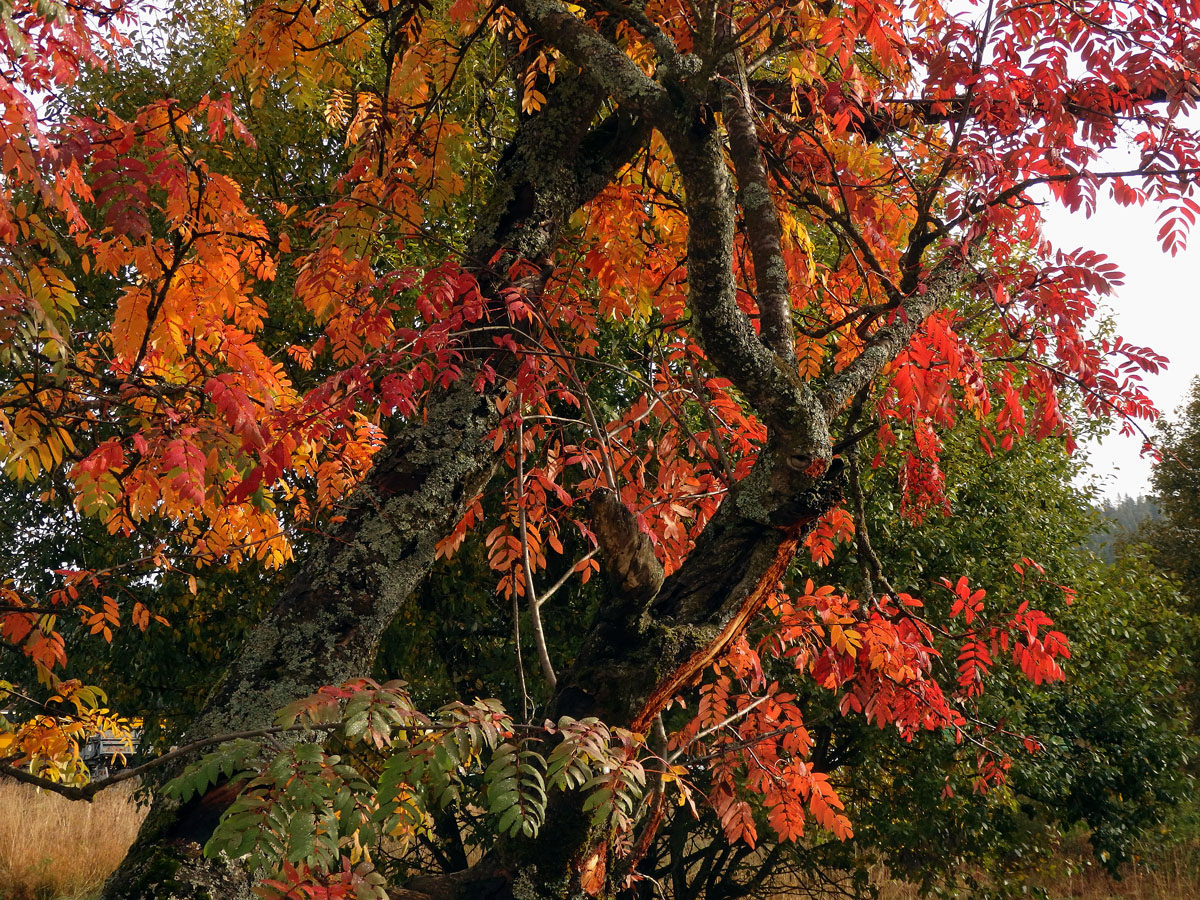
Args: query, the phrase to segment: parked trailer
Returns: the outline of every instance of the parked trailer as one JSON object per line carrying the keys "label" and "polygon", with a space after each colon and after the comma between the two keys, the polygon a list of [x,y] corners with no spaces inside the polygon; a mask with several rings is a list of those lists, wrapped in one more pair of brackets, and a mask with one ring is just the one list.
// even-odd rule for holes
{"label": "parked trailer", "polygon": [[129,761],[136,754],[143,732],[141,728],[135,728],[132,733],[128,742],[106,731],[90,737],[81,749],[81,758],[88,768],[92,779],[97,780],[105,778],[129,767]]}

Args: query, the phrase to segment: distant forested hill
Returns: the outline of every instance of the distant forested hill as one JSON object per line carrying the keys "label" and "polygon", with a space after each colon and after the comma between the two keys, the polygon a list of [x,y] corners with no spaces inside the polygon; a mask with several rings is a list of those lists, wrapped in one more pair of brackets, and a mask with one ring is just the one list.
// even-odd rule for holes
{"label": "distant forested hill", "polygon": [[1154,499],[1149,496],[1132,497],[1128,496],[1120,496],[1115,502],[1106,499],[1097,510],[1099,519],[1097,531],[1089,539],[1089,545],[1097,555],[1109,562],[1113,561],[1114,549],[1117,544],[1135,534],[1144,523],[1159,521],[1163,516]]}

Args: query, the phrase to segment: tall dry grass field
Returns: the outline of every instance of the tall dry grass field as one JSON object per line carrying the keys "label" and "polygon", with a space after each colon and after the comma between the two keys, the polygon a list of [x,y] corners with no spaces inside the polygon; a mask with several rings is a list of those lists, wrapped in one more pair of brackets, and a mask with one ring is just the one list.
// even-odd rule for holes
{"label": "tall dry grass field", "polygon": [[[1120,879],[1113,878],[1097,865],[1080,856],[1073,858],[1072,874],[1030,875],[1023,887],[1044,890],[1049,900],[1200,900],[1200,845],[1188,843],[1156,851],[1153,860],[1125,866]],[[881,866],[872,871],[872,882],[879,891],[879,900],[924,900],[916,885],[892,878],[885,867]],[[968,890],[952,896],[963,898],[972,896]],[[835,900],[832,896],[821,900]]]}
{"label": "tall dry grass field", "polygon": [[93,896],[124,855],[135,836],[143,815],[132,800],[132,788],[120,785],[100,793],[92,803],[76,802],[20,784],[5,782],[0,784],[0,900],[80,900]]}
{"label": "tall dry grass field", "polygon": [[[108,874],[118,865],[135,836],[144,814],[132,800],[133,788],[122,785],[101,793],[92,804],[71,801],[12,782],[0,782],[0,900],[93,900]],[[1157,854],[1153,865],[1129,866],[1123,879],[1116,882],[1094,866],[1074,867],[1077,874],[1030,878],[1030,885],[1041,886],[1052,900],[1200,900],[1200,844],[1189,842]],[[915,886],[893,878],[884,866],[878,866],[871,874],[881,900],[923,900]],[[846,894],[807,885],[801,890],[786,890],[777,895],[778,900],[846,900]]]}
{"label": "tall dry grass field", "polygon": [[1157,852],[1152,861],[1127,866],[1120,881],[1116,881],[1094,867],[1073,876],[1060,878],[1046,884],[1052,897],[1062,897],[1071,900],[1200,900],[1200,846],[1190,843]]}

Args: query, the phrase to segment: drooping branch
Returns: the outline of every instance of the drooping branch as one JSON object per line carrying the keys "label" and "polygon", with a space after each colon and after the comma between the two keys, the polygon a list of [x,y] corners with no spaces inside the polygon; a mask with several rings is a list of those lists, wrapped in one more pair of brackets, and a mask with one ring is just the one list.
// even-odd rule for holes
{"label": "drooping branch", "polygon": [[290,733],[331,731],[339,727],[341,723],[319,724],[305,723],[287,726],[275,726],[215,735],[179,746],[159,756],[106,777],[81,785],[66,784],[35,775],[28,771],[8,764],[0,764],[0,776],[75,800],[90,801],[101,792],[124,782],[141,778],[164,766],[172,765],[178,761],[206,748],[241,739],[261,738]]}
{"label": "drooping branch", "polygon": [[[970,111],[970,98],[963,96],[940,98],[917,97],[913,98],[897,97],[880,101],[877,105],[867,106],[844,93],[838,101],[854,106],[855,114],[848,119],[847,130],[872,144],[917,125],[939,125],[957,121]],[[1111,106],[1100,107],[1070,100],[1064,103],[1065,110],[1078,118],[1090,120],[1112,119],[1137,107],[1155,106],[1183,99],[1195,100],[1200,91],[1195,84],[1185,81],[1176,86],[1160,87],[1139,93],[1127,90],[1114,92],[1124,106],[1124,110]],[[818,110],[811,95],[795,91],[790,80],[774,78],[753,78],[748,85],[750,94],[755,101],[789,119],[802,121],[816,115]]]}
{"label": "drooping branch", "polygon": [[875,598],[875,585],[879,584],[885,592],[891,595],[896,594],[884,574],[882,564],[871,543],[865,505],[865,500],[860,478],[859,453],[857,448],[852,448],[847,455],[847,478],[855,529],[854,538],[857,556],[863,580],[863,591],[865,599],[869,602]]}

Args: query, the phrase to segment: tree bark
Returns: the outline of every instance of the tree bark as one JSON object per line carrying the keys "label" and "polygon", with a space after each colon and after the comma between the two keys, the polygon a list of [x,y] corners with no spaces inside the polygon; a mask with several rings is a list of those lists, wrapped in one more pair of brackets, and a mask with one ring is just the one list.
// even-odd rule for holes
{"label": "tree bark", "polygon": [[[560,676],[549,715],[593,716],[644,734],[673,696],[694,683],[745,629],[788,569],[803,538],[842,497],[842,465],[832,458],[831,425],[840,412],[844,393],[873,379],[962,280],[956,260],[938,267],[930,281],[902,301],[904,317],[873,334],[860,357],[821,394],[798,377],[783,330],[788,289],[778,230],[768,195],[754,209],[755,267],[772,294],[774,330],[761,339],[737,303],[733,261],[737,206],[714,109],[720,107],[722,91],[715,80],[698,77],[703,70],[668,55],[655,81],[625,60],[593,49],[598,37],[554,0],[515,0],[530,25],[582,68],[594,58],[605,73],[597,79],[620,100],[643,108],[667,140],[683,182],[688,223],[688,302],[695,330],[713,367],[737,386],[769,426],[769,438],[748,475],[734,486],[680,568],[658,587],[634,534],[624,548],[604,534],[631,533],[630,527],[611,527],[620,514],[605,498],[597,529],[610,593],[587,633],[574,665]],[[607,863],[604,836],[592,833],[578,797],[555,797],[538,838],[499,847],[501,868],[512,873],[515,897],[584,897],[585,874]],[[741,109],[735,109],[732,138],[743,189],[766,194],[766,174],[750,142],[756,138]],[[479,900],[467,890],[463,900]]]}

